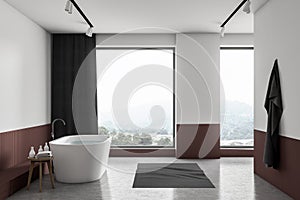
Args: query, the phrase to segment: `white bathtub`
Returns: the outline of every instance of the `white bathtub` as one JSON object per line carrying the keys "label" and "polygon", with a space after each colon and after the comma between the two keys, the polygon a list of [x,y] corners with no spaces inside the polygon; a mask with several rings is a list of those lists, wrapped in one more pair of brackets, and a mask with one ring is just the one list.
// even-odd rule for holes
{"label": "white bathtub", "polygon": [[54,157],[54,170],[55,176],[57,181],[67,183],[79,183],[95,181],[100,179],[106,170],[109,154],[111,141],[111,137],[100,135],[77,135],[73,136],[68,136],[57,139],[49,142],[52,153]]}

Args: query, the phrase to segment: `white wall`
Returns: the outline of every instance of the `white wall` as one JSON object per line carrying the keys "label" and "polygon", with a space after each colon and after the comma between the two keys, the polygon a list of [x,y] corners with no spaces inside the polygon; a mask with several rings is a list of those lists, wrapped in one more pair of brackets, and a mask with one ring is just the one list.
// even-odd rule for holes
{"label": "white wall", "polygon": [[220,54],[219,50],[220,46],[220,34],[177,34],[176,37],[177,59],[177,76],[176,93],[178,102],[177,105],[177,123],[188,124],[195,124],[216,123],[220,123],[220,87],[219,66]]}
{"label": "white wall", "polygon": [[221,39],[221,45],[236,46],[253,46],[254,44],[254,35],[252,34],[224,34],[226,35],[222,38]]}
{"label": "white wall", "polygon": [[50,122],[50,61],[51,57],[50,52],[50,35],[43,29],[31,21],[13,8],[4,1],[0,1],[0,90],[1,94],[0,101],[0,132],[19,129],[33,126],[46,124]]}
{"label": "white wall", "polygon": [[288,0],[284,1],[280,0],[271,0],[255,14],[255,33],[254,37],[255,43],[255,117],[255,129],[266,131],[267,121],[267,117],[266,112],[263,106],[267,89],[267,85],[274,60],[278,57],[283,101],[284,110],[281,125],[281,129],[280,134],[291,138],[300,139],[299,124],[299,118],[300,108],[299,104],[300,100],[300,89],[299,91],[300,80],[299,76],[300,72],[300,63],[299,59],[300,45],[300,41],[299,37],[300,27],[299,18],[300,20],[300,14],[299,10],[300,4],[300,0]]}

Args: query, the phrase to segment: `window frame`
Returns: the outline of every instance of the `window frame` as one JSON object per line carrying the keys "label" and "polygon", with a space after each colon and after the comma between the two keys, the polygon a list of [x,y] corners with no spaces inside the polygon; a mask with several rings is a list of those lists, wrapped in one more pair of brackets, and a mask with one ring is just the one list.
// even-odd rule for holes
{"label": "window frame", "polygon": [[[225,45],[223,46],[224,45],[220,46],[220,51],[223,50],[253,50],[254,52],[254,47],[253,45],[237,46],[233,46],[229,45],[227,46]],[[253,149],[254,147],[254,143],[253,146],[243,146],[239,145],[235,146],[229,146],[225,145],[227,146],[220,145],[220,149]],[[254,141],[254,129],[253,131],[253,143]],[[221,130],[220,132],[220,137],[221,135]],[[221,67],[221,62],[220,65]],[[221,142],[221,137],[220,140]]]}
{"label": "window frame", "polygon": [[176,119],[175,120],[176,114],[175,95],[176,88],[175,87],[176,81],[175,83],[176,77],[176,72],[175,74],[176,66],[176,47],[174,46],[160,46],[154,47],[146,46],[148,47],[140,46],[97,46],[95,51],[100,50],[172,50],[173,58],[173,102],[172,100],[173,106],[173,136],[172,145],[168,146],[164,146],[152,145],[153,146],[146,145],[142,146],[136,145],[138,146],[130,145],[111,145],[111,149],[161,149],[175,149],[175,145],[176,127],[175,123]]}

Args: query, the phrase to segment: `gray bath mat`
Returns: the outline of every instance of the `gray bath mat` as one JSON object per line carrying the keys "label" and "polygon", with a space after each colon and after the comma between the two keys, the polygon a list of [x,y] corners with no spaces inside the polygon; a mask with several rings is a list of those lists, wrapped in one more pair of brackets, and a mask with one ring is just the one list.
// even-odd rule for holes
{"label": "gray bath mat", "polygon": [[196,163],[138,163],[137,168],[133,185],[133,188],[214,188],[214,186],[204,173]]}

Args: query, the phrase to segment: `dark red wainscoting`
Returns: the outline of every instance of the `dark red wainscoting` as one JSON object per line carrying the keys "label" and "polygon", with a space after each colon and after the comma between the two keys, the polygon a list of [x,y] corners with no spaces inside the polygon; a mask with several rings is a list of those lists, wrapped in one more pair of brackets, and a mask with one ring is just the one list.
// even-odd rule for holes
{"label": "dark red wainscoting", "polygon": [[202,158],[220,158],[220,124],[177,124],[177,134],[176,157],[179,158],[185,158],[189,159]]}
{"label": "dark red wainscoting", "polygon": [[221,148],[220,153],[221,153],[221,157],[253,157],[254,152],[253,148]]}
{"label": "dark red wainscoting", "polygon": [[264,151],[265,137],[266,133],[262,131],[256,130],[254,132],[254,171],[257,175],[261,177],[293,198],[294,199],[300,199],[300,192],[299,188],[300,180],[300,140],[293,139],[282,136],[280,138],[280,165],[279,170],[275,170],[272,168],[266,168],[263,162],[263,155]]}
{"label": "dark red wainscoting", "polygon": [[29,128],[11,131],[0,133],[0,199],[4,199],[6,198],[23,187],[26,186],[28,174],[29,164],[27,160],[28,154],[31,146],[35,146],[36,153],[39,145],[44,145],[45,142],[50,140],[50,125],[48,124],[46,125],[38,126]]}

